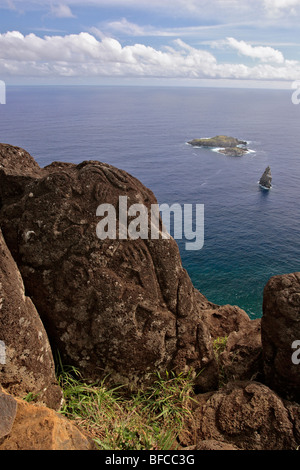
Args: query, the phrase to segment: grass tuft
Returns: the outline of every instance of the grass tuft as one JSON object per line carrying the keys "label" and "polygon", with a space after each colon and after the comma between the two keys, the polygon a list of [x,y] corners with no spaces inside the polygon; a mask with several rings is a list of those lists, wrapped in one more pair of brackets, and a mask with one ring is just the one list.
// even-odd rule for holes
{"label": "grass tuft", "polygon": [[106,386],[106,378],[99,383],[87,384],[82,378],[78,370],[73,367],[62,367],[61,363],[58,380],[64,394],[64,403],[61,413],[73,421],[91,436],[99,450],[170,450],[178,448],[178,437],[182,430],[187,418],[191,416],[190,404],[193,397],[193,391],[194,381],[191,374],[178,374],[166,372],[164,378],[157,372],[154,384],[145,390],[140,390],[135,393],[128,394],[122,386],[113,388]]}

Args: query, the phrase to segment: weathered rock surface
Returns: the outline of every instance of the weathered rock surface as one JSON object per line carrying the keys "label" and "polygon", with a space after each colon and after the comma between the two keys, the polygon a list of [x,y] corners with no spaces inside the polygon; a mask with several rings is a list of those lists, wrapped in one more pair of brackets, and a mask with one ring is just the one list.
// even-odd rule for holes
{"label": "weathered rock surface", "polygon": [[300,403],[300,364],[294,364],[292,358],[293,354],[297,352],[292,346],[295,341],[300,341],[300,273],[293,273],[288,275],[276,276],[270,279],[264,290],[262,328],[262,339],[265,380],[269,387],[276,391],[282,396],[290,400],[294,400]]}
{"label": "weathered rock surface", "polygon": [[267,189],[271,189],[272,185],[272,179],[271,168],[268,166],[262,176],[259,182],[259,183],[263,188]]}
{"label": "weathered rock surface", "polygon": [[300,405],[295,402],[291,402],[284,400],[284,403],[287,410],[288,410],[289,416],[290,421],[293,423],[294,435],[297,442],[300,443]]}
{"label": "weathered rock surface", "polygon": [[157,203],[154,195],[137,180],[125,172],[98,161],[83,162],[79,165],[56,162],[42,170],[24,150],[0,145],[0,196],[1,200],[0,223],[7,243],[19,267],[28,293],[36,306],[45,326],[53,347],[59,349],[64,363],[76,365],[85,377],[93,380],[108,375],[112,382],[129,383],[132,387],[148,383],[154,370],[163,372],[167,369],[184,370],[192,368],[197,372],[203,370],[197,379],[198,391],[212,389],[217,385],[217,366],[212,348],[210,333],[203,319],[203,311],[211,305],[193,286],[181,263],[178,247],[174,240],[99,240],[96,235],[96,227],[99,220],[96,216],[97,206],[108,202],[118,209],[120,195],[128,197],[128,207],[135,203],[143,203],[150,211],[150,205]]}
{"label": "weathered rock surface", "polygon": [[195,450],[212,451],[234,451],[239,450],[238,448],[230,444],[214,440],[206,440],[198,443]]}
{"label": "weathered rock surface", "polygon": [[251,321],[249,317],[245,311],[236,306],[226,305],[222,306],[210,305],[212,306],[204,311],[204,317],[205,321],[209,328],[210,333],[213,339],[222,338],[228,337],[232,332],[236,332],[242,329],[247,331],[247,327],[250,325]]}
{"label": "weathered rock surface", "polygon": [[248,149],[247,148],[235,147],[233,147],[231,148],[220,149],[219,152],[219,153],[230,156],[236,157],[240,157],[248,153]]}
{"label": "weathered rock surface", "polygon": [[294,416],[282,400],[272,390],[258,382],[232,382],[216,393],[208,395],[207,401],[202,403],[195,413],[199,444],[204,440],[215,440],[232,445],[242,450],[295,450],[299,444],[299,437],[295,429],[295,425],[297,421],[295,409],[299,410],[299,406],[294,405]]}
{"label": "weathered rock surface", "polygon": [[263,372],[262,352],[261,329],[261,319],[248,321],[247,325],[238,331],[233,331],[229,336],[227,341],[225,350],[219,355],[219,361],[222,372],[227,381],[240,380],[257,380],[262,378]]}
{"label": "weathered rock surface", "polygon": [[56,381],[54,363],[48,338],[40,318],[30,298],[25,296],[23,281],[15,262],[12,257],[3,238],[1,230],[0,231],[0,336],[5,354],[0,363],[0,383],[11,393],[16,396],[23,397],[30,393],[37,395],[39,401],[55,409],[59,409],[61,405],[62,393]]}
{"label": "weathered rock surface", "polygon": [[[15,399],[9,395],[3,394],[12,403],[14,408],[9,415],[9,422],[4,434],[0,440],[0,450],[92,450],[94,447],[92,441],[85,436],[68,420],[53,410],[46,407],[28,403],[19,399]],[[0,394],[0,424],[2,420],[2,399]]]}
{"label": "weathered rock surface", "polygon": [[234,148],[238,146],[239,145],[243,145],[243,146],[247,145],[247,142],[238,139],[233,137],[229,137],[224,135],[220,135],[212,138],[207,138],[195,139],[191,141],[188,142],[190,145],[198,147],[202,147],[223,148]]}

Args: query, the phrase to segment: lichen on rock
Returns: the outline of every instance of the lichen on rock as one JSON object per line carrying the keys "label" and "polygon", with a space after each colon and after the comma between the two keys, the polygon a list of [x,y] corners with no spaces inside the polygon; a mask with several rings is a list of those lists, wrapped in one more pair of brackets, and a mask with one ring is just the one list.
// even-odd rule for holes
{"label": "lichen on rock", "polygon": [[128,384],[134,388],[144,385],[155,379],[154,373],[169,370],[181,371],[194,370],[196,383],[199,390],[213,389],[217,383],[218,369],[213,352],[209,330],[203,319],[203,311],[210,304],[193,286],[189,277],[183,268],[177,243],[173,239],[159,240],[101,240],[96,236],[97,208],[101,203],[110,203],[117,209],[120,195],[126,196],[130,204],[141,203],[150,210],[151,205],[157,202],[152,192],[126,172],[99,161],[86,161],[78,165],[57,162],[40,169],[30,155],[23,151],[24,169],[18,163],[21,150],[0,146],[0,195],[2,202],[0,221],[6,241],[19,267],[28,293],[36,306],[48,333],[53,348],[59,349],[63,362],[77,366],[85,378],[92,380],[108,375],[110,382]]}

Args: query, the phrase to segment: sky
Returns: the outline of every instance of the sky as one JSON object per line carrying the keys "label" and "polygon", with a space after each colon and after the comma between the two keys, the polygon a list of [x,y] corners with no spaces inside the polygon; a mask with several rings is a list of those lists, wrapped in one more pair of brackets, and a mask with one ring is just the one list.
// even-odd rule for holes
{"label": "sky", "polygon": [[300,0],[74,0],[0,0],[0,79],[7,84],[49,84],[90,85],[98,84],[139,85],[226,86],[238,87],[291,88],[293,83],[300,79]]}

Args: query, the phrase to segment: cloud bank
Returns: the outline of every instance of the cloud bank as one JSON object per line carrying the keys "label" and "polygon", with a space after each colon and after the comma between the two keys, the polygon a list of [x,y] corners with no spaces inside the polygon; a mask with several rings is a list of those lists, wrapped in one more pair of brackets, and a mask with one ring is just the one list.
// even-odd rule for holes
{"label": "cloud bank", "polygon": [[244,41],[238,41],[232,37],[227,39],[227,44],[231,47],[236,50],[241,54],[249,57],[253,59],[258,59],[264,62],[271,62],[281,64],[285,62],[283,54],[279,51],[271,47],[259,46],[252,46]]}
{"label": "cloud bank", "polygon": [[25,36],[17,31],[12,31],[0,35],[0,76],[3,78],[7,76],[58,77],[148,77],[162,78],[217,79],[268,80],[288,80],[293,81],[300,78],[300,62],[285,60],[281,52],[270,47],[252,46],[243,41],[238,41],[233,38],[227,38],[225,43],[237,52],[253,59],[254,63],[250,65],[239,63],[220,63],[211,52],[193,47],[179,39],[173,41],[172,45],[159,49],[141,44],[128,45],[122,46],[119,41],[111,37],[104,36],[99,39],[87,32],[76,34],[49,36],[40,37],[32,33]]}

